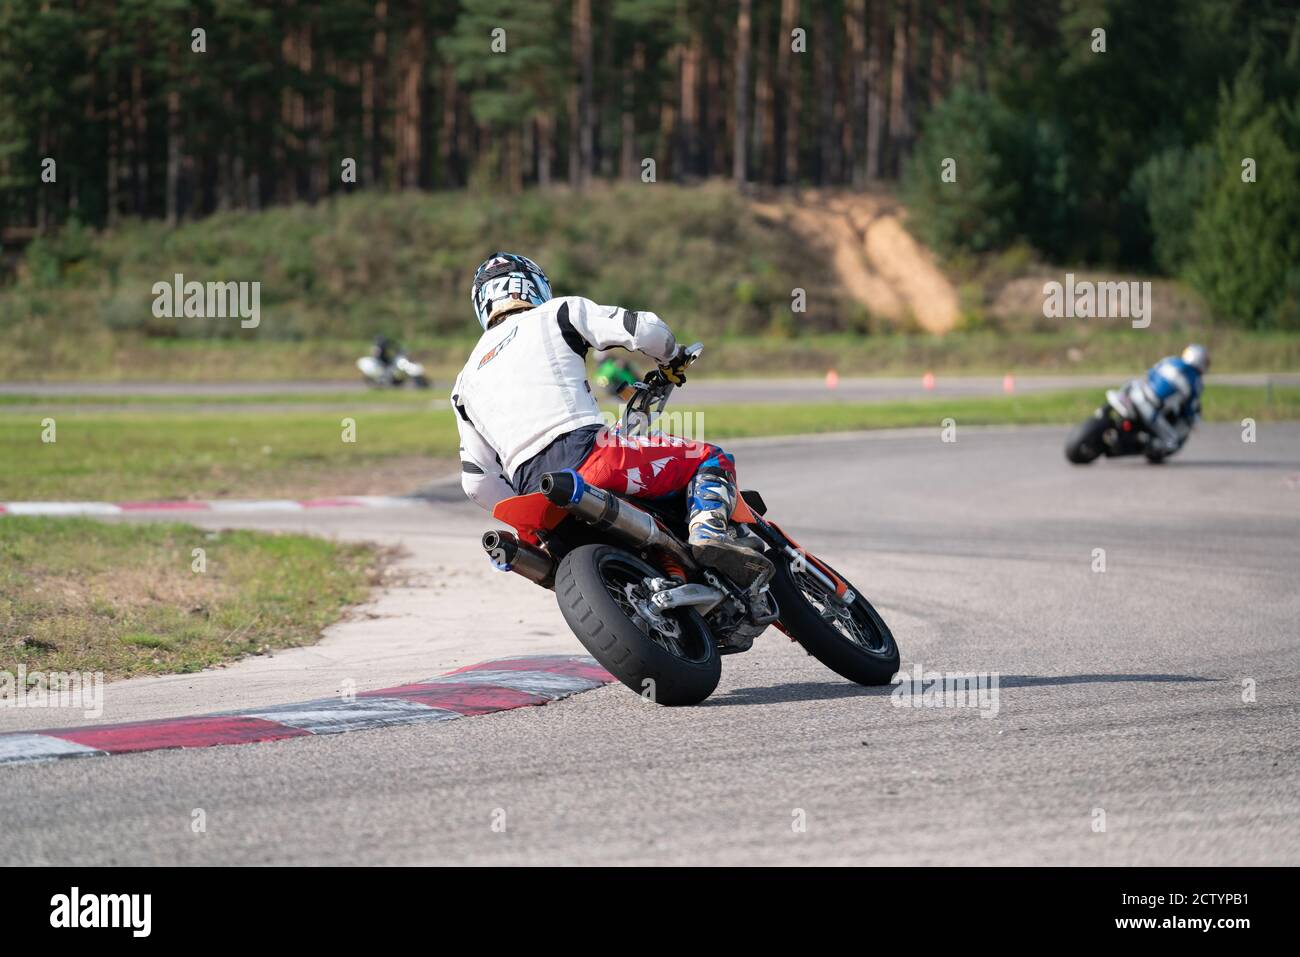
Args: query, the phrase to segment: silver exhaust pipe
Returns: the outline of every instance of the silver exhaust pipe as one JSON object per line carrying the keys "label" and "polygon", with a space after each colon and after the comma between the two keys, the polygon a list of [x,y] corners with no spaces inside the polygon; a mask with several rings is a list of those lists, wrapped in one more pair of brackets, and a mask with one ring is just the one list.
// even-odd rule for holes
{"label": "silver exhaust pipe", "polygon": [[582,521],[612,533],[630,544],[644,548],[658,548],[666,552],[686,569],[697,569],[698,565],[687,548],[665,530],[656,517],[607,491],[587,484],[574,470],[547,473],[541,478],[540,489],[550,502],[564,508]]}
{"label": "silver exhaust pipe", "polygon": [[505,570],[512,571],[546,588],[553,587],[555,563],[551,557],[540,550],[518,540],[517,536],[511,532],[503,530],[491,530],[483,534],[482,546],[496,566]]}

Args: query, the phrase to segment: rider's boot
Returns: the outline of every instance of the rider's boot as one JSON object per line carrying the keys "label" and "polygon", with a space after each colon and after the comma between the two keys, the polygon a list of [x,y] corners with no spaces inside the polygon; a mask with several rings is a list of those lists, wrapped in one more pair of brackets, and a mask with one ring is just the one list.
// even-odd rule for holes
{"label": "rider's boot", "polygon": [[738,535],[728,522],[736,503],[737,490],[733,479],[726,473],[711,470],[695,474],[688,487],[688,542],[696,559],[704,566],[717,569],[742,588],[761,588],[771,577],[775,570],[772,562],[757,550],[762,544],[760,539],[748,532]]}
{"label": "rider's boot", "polygon": [[1146,423],[1152,435],[1151,445],[1155,450],[1165,454],[1170,454],[1178,450],[1182,444],[1182,440],[1178,433],[1162,414],[1157,413],[1153,418]]}

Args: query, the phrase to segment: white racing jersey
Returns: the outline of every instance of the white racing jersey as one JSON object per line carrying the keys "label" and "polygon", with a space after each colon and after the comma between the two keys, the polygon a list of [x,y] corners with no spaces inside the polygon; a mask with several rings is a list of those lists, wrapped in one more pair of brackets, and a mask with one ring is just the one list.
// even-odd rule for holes
{"label": "white racing jersey", "polygon": [[678,349],[672,330],[654,314],[601,305],[581,297],[563,297],[509,315],[484,333],[456,380],[451,397],[459,428],[463,486],[468,496],[489,511],[500,500],[515,494],[509,480],[520,466],[561,436],[584,426],[604,424],[604,419],[588,382],[585,358],[589,348],[606,349],[616,346],[642,353],[660,363],[668,361]]}

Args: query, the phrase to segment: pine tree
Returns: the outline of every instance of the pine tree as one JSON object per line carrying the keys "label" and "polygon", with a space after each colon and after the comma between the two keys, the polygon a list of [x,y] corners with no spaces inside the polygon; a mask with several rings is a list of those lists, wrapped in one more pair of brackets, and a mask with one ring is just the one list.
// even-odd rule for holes
{"label": "pine tree", "polygon": [[[1205,203],[1195,216],[1187,274],[1221,315],[1261,327],[1281,325],[1300,329],[1293,302],[1300,274],[1300,189],[1300,97],[1288,103],[1269,102],[1265,96],[1258,64],[1252,60],[1222,94],[1214,146],[1219,170]],[[1292,306],[1280,308],[1289,294]]]}

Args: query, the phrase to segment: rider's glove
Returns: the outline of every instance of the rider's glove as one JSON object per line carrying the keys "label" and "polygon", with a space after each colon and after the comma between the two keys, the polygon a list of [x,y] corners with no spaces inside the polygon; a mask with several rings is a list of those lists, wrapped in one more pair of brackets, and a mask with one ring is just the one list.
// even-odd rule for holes
{"label": "rider's glove", "polygon": [[674,355],[665,363],[659,365],[658,370],[663,377],[674,386],[682,386],[686,381],[685,370],[689,360],[684,347],[679,346]]}

